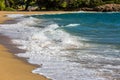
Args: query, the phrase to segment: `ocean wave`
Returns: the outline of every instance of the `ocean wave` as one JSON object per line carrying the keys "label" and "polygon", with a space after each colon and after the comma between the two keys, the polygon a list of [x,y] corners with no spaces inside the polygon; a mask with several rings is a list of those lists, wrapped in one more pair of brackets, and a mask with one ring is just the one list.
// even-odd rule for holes
{"label": "ocean wave", "polygon": [[[5,24],[0,26],[4,26],[5,27],[1,27],[0,32],[4,33],[4,34],[9,36],[13,39],[12,41],[17,44],[21,44],[23,46],[17,46],[22,49],[26,49],[28,51],[25,53],[20,53],[16,55],[18,56],[25,57],[29,58],[28,61],[33,64],[36,64],[41,65],[42,63],[42,67],[37,69],[33,70],[33,73],[37,73],[42,74],[48,77],[59,80],[72,80],[77,79],[79,80],[80,78],[86,80],[89,78],[83,75],[91,75],[90,73],[85,70],[81,68],[80,70],[78,67],[81,66],[76,63],[72,63],[67,61],[67,58],[63,57],[71,52],[68,51],[68,49],[70,50],[84,47],[82,43],[79,42],[77,37],[72,36],[68,33],[58,28],[60,27],[56,24],[53,24],[49,25],[44,28],[40,29],[42,28],[32,27],[35,26],[36,22],[40,22],[39,20],[31,17],[28,18],[24,18],[20,19],[21,21],[15,24],[9,24],[11,25]],[[74,76],[72,76],[72,74],[76,75],[76,77]],[[91,70],[87,70],[89,71],[91,72]],[[85,73],[81,73],[81,71],[83,72]],[[91,80],[93,79],[91,76]],[[71,69],[67,68],[70,67]],[[93,71],[92,75],[94,72],[93,70],[92,73]],[[70,77],[71,75],[71,79]],[[90,78],[88,79],[90,80]],[[65,75],[67,76],[64,76]],[[82,76],[79,76],[80,75]]]}
{"label": "ocean wave", "polygon": [[7,17],[13,18],[17,18],[24,17],[26,15],[20,14],[8,14]]}
{"label": "ocean wave", "polygon": [[[64,30],[59,27],[62,27],[57,24],[58,23],[53,23],[45,25],[44,26],[43,28],[37,27],[38,25],[43,24],[44,20],[43,22],[42,19],[38,19],[33,17],[24,17],[20,18],[20,21],[15,24],[6,24],[0,25],[4,27],[0,27],[0,33],[2,33],[11,37],[13,42],[16,44],[20,44],[22,46],[18,46],[19,48],[27,50],[26,51],[26,53],[22,53],[16,54],[18,56],[27,58],[28,62],[32,64],[37,64],[41,66],[32,71],[34,73],[41,74],[53,79],[54,80],[98,80],[106,80],[106,78],[101,77],[98,75],[97,74],[98,72],[94,69],[88,69],[85,67],[91,67],[91,64],[93,64],[92,67],[101,65],[101,63],[106,61],[106,64],[112,64],[116,59],[114,58],[115,60],[111,60],[111,63],[109,63],[110,60],[107,61],[105,56],[100,54],[97,54],[95,50],[97,45],[98,44],[94,44],[86,43],[83,41],[81,40],[87,40],[82,37],[73,36]],[[104,69],[105,67],[106,66],[102,64],[98,70],[102,72],[100,68]],[[66,26],[77,26],[81,24],[79,24],[70,24]],[[98,47],[98,53],[101,53],[99,52],[104,50]],[[88,53],[92,52],[91,53],[91,54]]]}
{"label": "ocean wave", "polygon": [[73,27],[81,25],[79,24],[70,24],[66,25],[66,27]]}

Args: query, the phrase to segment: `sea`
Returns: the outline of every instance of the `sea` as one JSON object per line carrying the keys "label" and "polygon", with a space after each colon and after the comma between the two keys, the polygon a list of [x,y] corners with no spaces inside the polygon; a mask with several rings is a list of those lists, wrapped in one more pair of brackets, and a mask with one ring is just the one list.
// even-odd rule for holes
{"label": "sea", "polygon": [[36,64],[40,66],[38,67],[32,71],[30,72],[37,74],[43,75],[50,79],[55,80],[120,80],[120,13],[118,12],[99,13],[95,12],[89,12],[91,13],[85,12],[76,12],[72,13],[60,14],[32,15],[28,15],[26,16],[18,14],[12,14],[7,16],[16,19],[16,22],[11,24],[0,24],[0,32],[4,35],[9,36],[14,44],[18,44],[18,48],[26,50],[26,52],[24,53],[19,53],[15,55],[17,56],[26,58],[29,63],[32,64]]}

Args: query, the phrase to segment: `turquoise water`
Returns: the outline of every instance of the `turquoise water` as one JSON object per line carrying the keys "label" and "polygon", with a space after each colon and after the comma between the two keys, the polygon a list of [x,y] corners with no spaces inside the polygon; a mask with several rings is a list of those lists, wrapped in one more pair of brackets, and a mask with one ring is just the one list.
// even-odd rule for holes
{"label": "turquoise water", "polygon": [[[103,51],[102,47],[107,46],[109,46],[105,48],[111,47],[109,48],[114,49],[112,48],[117,49],[119,50],[120,48],[120,13],[74,13],[70,14],[64,14],[48,15],[40,15],[42,16],[38,15],[34,16],[36,18],[44,19],[43,24],[45,24],[41,26],[49,25],[55,23],[59,25],[60,26],[59,29],[61,29],[65,31],[74,36],[85,38],[83,40],[79,40],[86,43],[87,43],[99,45],[104,45],[98,49],[102,49],[101,52],[101,54],[104,50]],[[111,53],[110,55],[112,55],[118,58],[120,58],[120,53],[114,54],[117,52],[111,52],[113,53],[109,52]],[[109,54],[107,55],[109,56]]]}
{"label": "turquoise water", "polygon": [[55,80],[120,80],[120,13],[71,13],[70,14],[66,14],[44,15],[35,15],[29,16],[9,15],[16,18],[18,22],[14,24],[6,24],[0,25],[4,27],[0,27],[0,33],[1,33],[8,36],[12,39],[13,43],[21,45],[19,46],[19,48],[27,50],[25,51],[27,52],[17,54],[18,56],[27,58],[28,62],[32,64],[36,64],[41,66],[32,71],[34,73],[41,74],[47,77],[48,78]]}
{"label": "turquoise water", "polygon": [[[53,15],[35,16],[35,17],[44,19],[48,19],[48,21],[52,21],[56,23],[60,26],[61,26],[61,28],[68,32],[72,35],[74,35],[80,37],[78,36],[82,37],[81,36],[86,38],[89,39],[90,42],[104,44],[109,44],[120,45],[120,18],[119,20],[120,16],[120,13],[77,13],[73,14],[67,14]],[[66,26],[70,24],[80,24],[78,25],[68,26]]]}
{"label": "turquoise water", "polygon": [[[73,13],[69,14],[65,14],[47,15],[35,15],[31,17],[33,17],[41,20],[41,23],[37,23],[37,25],[36,26],[41,29],[47,28],[50,24],[53,27],[57,25],[59,27],[55,28],[52,28],[52,32],[51,30],[47,30],[45,33],[46,36],[49,36],[50,40],[54,41],[58,47],[59,46],[64,47],[64,50],[60,49],[60,52],[56,52],[55,53],[55,54],[59,53],[60,55],[59,57],[65,58],[66,59],[65,62],[68,61],[72,64],[73,63],[77,63],[84,68],[91,70],[94,70],[98,72],[98,75],[96,76],[103,76],[101,77],[106,78],[109,80],[120,80],[120,13]],[[73,67],[74,70],[78,70],[78,72],[74,73],[76,72],[70,73],[76,75],[75,78],[67,78],[64,80],[69,80],[67,79],[74,80],[80,80],[78,76],[80,76],[77,74],[82,74],[79,72],[80,67]],[[82,78],[81,76],[81,80],[99,80],[100,79],[96,77],[96,79],[94,78],[87,77]],[[88,75],[90,71],[84,71],[88,73],[84,75]],[[64,32],[68,34],[67,35],[62,33]],[[67,74],[68,76],[70,75],[69,73],[64,73]],[[90,72],[91,75],[93,73],[91,72]],[[64,52],[64,54],[62,53],[61,52]],[[63,32],[59,32],[60,31],[61,31]],[[69,33],[69,38],[68,36]],[[65,41],[65,45],[64,43]],[[67,45],[67,49],[66,47]]]}

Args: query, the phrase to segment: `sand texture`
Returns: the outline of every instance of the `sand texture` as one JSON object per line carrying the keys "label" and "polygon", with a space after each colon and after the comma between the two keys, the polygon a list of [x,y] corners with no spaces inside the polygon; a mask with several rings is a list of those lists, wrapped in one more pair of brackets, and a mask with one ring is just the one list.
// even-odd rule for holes
{"label": "sand texture", "polygon": [[[15,50],[16,46],[14,44],[10,43],[10,39],[9,38],[4,36],[0,34],[0,80],[48,80],[48,79],[41,75],[31,73],[33,72],[31,71],[37,67],[34,65],[28,64],[25,59],[16,57],[14,54],[19,52],[19,50]],[[6,21],[7,20],[11,20],[11,18],[9,18],[5,15],[10,14],[29,14],[27,13],[29,12],[14,12],[0,11],[0,23],[2,23]],[[34,12],[35,13],[29,13],[30,14],[38,14]]]}
{"label": "sand texture", "polygon": [[44,77],[36,74],[34,74],[31,72],[35,67],[35,66],[27,64],[28,63],[23,62],[23,61],[16,58],[15,57],[13,54],[7,51],[7,47],[6,49],[3,45],[0,45],[0,80],[48,80]]}

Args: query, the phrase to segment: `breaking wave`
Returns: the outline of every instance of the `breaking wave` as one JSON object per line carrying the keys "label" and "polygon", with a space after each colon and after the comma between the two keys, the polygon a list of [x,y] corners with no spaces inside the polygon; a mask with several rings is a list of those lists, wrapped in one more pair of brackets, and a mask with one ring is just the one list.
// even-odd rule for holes
{"label": "breaking wave", "polygon": [[[117,57],[119,54],[119,50],[114,49],[114,50],[109,47],[112,47],[108,45],[106,46],[100,45],[93,43],[95,44],[88,43],[84,41],[89,41],[89,39],[72,35],[67,32],[56,23],[52,22],[47,23],[45,20],[40,19],[32,17],[22,17],[17,19],[19,19],[19,22],[15,24],[6,24],[0,25],[4,27],[0,27],[0,33],[4,34],[11,37],[13,42],[16,44],[20,44],[22,46],[18,46],[19,48],[27,50],[26,53],[22,53],[16,54],[18,56],[27,58],[28,62],[32,64],[37,64],[41,66],[32,71],[34,73],[41,74],[50,78],[54,80],[107,80],[107,78],[103,76],[104,71],[107,75],[109,72],[111,76],[114,76],[114,72],[112,69],[108,69],[111,68],[111,67],[116,69],[117,71],[120,67],[119,61],[120,61],[119,57]],[[70,24],[65,26],[68,26],[66,27],[78,26],[81,24]],[[111,54],[111,56],[107,57],[105,57],[109,55],[105,55],[104,53]],[[116,52],[116,56],[112,56],[113,51],[114,52]],[[118,65],[114,66],[113,65],[115,61],[117,64]],[[101,52],[104,54],[99,54]],[[103,49],[107,48],[106,49],[106,50]],[[116,74],[116,75],[120,76],[117,74]]]}

